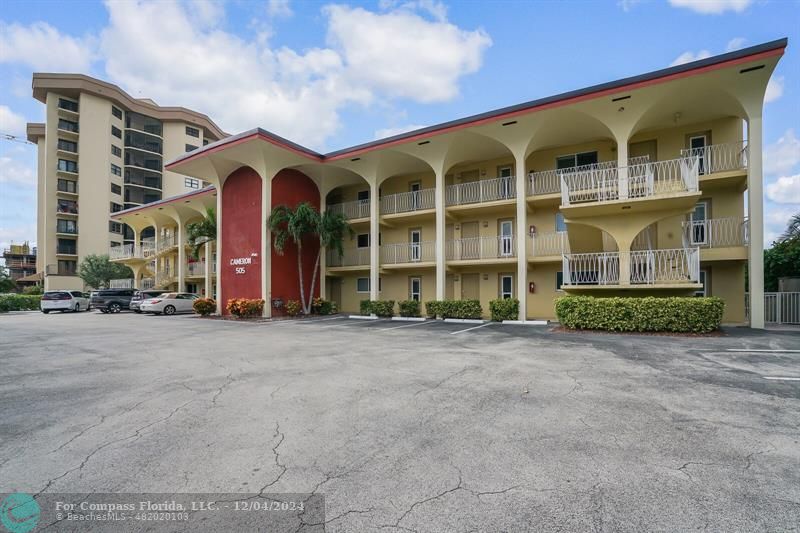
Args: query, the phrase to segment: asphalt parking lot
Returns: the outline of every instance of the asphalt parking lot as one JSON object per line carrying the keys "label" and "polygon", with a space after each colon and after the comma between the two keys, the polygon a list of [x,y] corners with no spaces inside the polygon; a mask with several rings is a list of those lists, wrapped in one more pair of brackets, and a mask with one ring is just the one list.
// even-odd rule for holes
{"label": "asphalt parking lot", "polygon": [[0,478],[3,492],[51,493],[148,492],[316,493],[324,495],[327,531],[797,531],[800,518],[800,381],[800,349],[800,333],[727,330],[725,336],[697,338],[548,332],[544,327],[350,320],[345,318],[255,324],[164,316],[18,313],[0,316]]}

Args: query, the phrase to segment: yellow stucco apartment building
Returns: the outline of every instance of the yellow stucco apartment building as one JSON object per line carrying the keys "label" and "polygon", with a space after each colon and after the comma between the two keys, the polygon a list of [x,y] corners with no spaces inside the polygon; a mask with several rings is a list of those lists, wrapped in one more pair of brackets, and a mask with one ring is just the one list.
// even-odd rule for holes
{"label": "yellow stucco apartment building", "polygon": [[[695,62],[504,108],[322,155],[259,128],[224,138],[167,163],[170,172],[208,182],[212,187],[114,214],[114,219],[129,225],[137,235],[153,227],[154,243],[134,242],[119,259],[135,268],[137,284],[182,289],[194,279],[206,294],[219,294],[227,263],[207,260],[201,272],[187,262],[183,231],[210,205],[222,211],[218,242],[225,238],[225,213],[222,209],[226,179],[244,166],[255,171],[262,180],[260,206],[271,206],[271,179],[288,168],[304,174],[316,184],[322,209],[337,210],[346,215],[357,235],[346,242],[344,254],[323,254],[321,292],[345,311],[357,311],[362,299],[422,300],[479,299],[487,315],[491,299],[515,297],[520,301],[520,319],[554,319],[554,299],[564,294],[617,295],[713,295],[725,299],[725,323],[745,323],[745,292],[751,293],[750,324],[763,328],[762,108],[766,85],[788,42],[783,39]],[[260,210],[260,256],[269,258],[270,240],[267,208]],[[268,303],[271,298],[270,261],[261,263],[260,294]],[[158,266],[163,260],[175,265],[169,273]]]}

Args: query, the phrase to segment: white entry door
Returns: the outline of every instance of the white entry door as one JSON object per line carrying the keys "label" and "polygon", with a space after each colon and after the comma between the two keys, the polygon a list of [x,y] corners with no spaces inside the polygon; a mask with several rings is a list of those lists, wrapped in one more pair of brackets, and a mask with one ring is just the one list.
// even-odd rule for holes
{"label": "white entry door", "polygon": [[513,255],[513,222],[509,220],[505,221],[502,221],[500,226],[501,234],[500,238],[501,244],[500,248],[501,256],[509,256]]}

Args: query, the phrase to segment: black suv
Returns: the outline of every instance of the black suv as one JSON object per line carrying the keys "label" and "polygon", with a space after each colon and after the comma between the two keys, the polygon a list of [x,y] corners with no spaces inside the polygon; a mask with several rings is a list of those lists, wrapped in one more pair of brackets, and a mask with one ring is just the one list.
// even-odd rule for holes
{"label": "black suv", "polygon": [[140,306],[143,301],[148,299],[157,297],[165,292],[164,290],[159,290],[154,289],[150,290],[143,290],[135,291],[134,295],[130,301],[129,308],[133,311],[137,313],[141,313]]}
{"label": "black suv", "polygon": [[129,308],[131,300],[136,289],[102,289],[92,293],[91,301],[91,305],[103,313],[119,313],[121,310]]}

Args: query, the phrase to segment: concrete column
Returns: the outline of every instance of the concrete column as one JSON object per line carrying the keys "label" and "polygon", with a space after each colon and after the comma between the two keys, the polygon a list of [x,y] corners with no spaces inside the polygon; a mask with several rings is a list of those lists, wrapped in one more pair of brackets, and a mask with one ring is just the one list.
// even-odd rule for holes
{"label": "concrete column", "polygon": [[526,184],[525,152],[515,153],[516,199],[516,224],[517,274],[517,297],[519,301],[519,320],[523,321],[527,319],[527,287],[528,279],[527,272],[528,268],[527,257],[527,206],[526,197],[527,193]]}
{"label": "concrete column", "polygon": [[204,247],[205,261],[204,275],[205,275],[204,285],[205,295],[206,298],[211,298],[212,292],[212,248],[212,244],[210,241],[205,243]]}
{"label": "concrete column", "polygon": [[764,311],[764,297],[763,232],[763,187],[762,164],[762,116],[750,116],[748,124],[748,212],[750,229],[749,262],[750,327],[761,329],[765,328]]}
{"label": "concrete column", "polygon": [[264,302],[263,316],[270,318],[272,313],[271,292],[271,234],[268,223],[272,208],[271,193],[271,180],[274,172],[268,171],[262,177],[262,198],[261,243],[261,250],[260,250],[262,274],[262,298]]}
{"label": "concrete column", "polygon": [[186,268],[186,264],[187,260],[185,247],[186,241],[185,230],[185,226],[182,220],[179,219],[177,229],[178,242],[177,264],[176,273],[177,271],[178,291],[182,292],[186,290],[185,280]]}
{"label": "concrete column", "polygon": [[444,300],[446,293],[446,259],[445,252],[446,248],[445,237],[446,217],[445,194],[445,177],[443,168],[436,169],[435,184],[435,208],[436,212],[435,233],[435,240],[436,266],[435,270],[436,300]]}
{"label": "concrete column", "polygon": [[370,183],[370,196],[369,200],[370,204],[370,300],[376,300],[380,299],[380,283],[379,279],[380,275],[380,245],[379,202],[379,188],[376,177]]}
{"label": "concrete column", "polygon": [[619,199],[627,199],[629,190],[628,169],[628,137],[627,134],[623,136],[617,136],[617,162],[619,177]]}
{"label": "concrete column", "polygon": [[140,238],[140,232],[132,227],[134,237],[133,250],[133,257],[135,258],[140,256],[141,249]]}
{"label": "concrete column", "polygon": [[222,184],[220,183],[217,188],[216,205],[216,234],[217,252],[218,258],[216,268],[216,314],[221,315],[224,308],[224,304],[221,300],[222,295],[221,284],[221,276],[222,264],[221,247],[222,243],[221,239],[223,219],[222,214]]}
{"label": "concrete column", "polygon": [[[320,255],[319,288],[321,298],[327,299],[326,280],[326,268],[327,250],[322,248]],[[320,194],[320,214],[324,213],[326,210],[326,194]]]}

